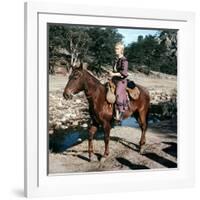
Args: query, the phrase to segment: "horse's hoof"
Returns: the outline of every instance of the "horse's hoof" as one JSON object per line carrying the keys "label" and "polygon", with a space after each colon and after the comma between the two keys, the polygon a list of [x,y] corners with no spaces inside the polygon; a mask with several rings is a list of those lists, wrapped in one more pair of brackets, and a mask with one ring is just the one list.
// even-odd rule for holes
{"label": "horse's hoof", "polygon": [[92,154],[89,158],[90,163],[91,162],[95,162],[99,160],[98,159],[96,155]]}
{"label": "horse's hoof", "polygon": [[103,156],[100,161],[102,163],[104,163],[105,162],[107,157]]}
{"label": "horse's hoof", "polygon": [[141,146],[140,149],[140,153],[142,156],[145,152],[144,146]]}

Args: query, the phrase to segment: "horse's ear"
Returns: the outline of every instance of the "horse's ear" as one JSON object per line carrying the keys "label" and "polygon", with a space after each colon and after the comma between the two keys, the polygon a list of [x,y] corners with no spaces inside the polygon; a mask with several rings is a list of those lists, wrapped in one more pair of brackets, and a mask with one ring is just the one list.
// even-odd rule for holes
{"label": "horse's ear", "polygon": [[69,74],[70,76],[73,70],[73,68],[72,65],[69,69]]}
{"label": "horse's ear", "polygon": [[71,68],[72,70],[75,68],[74,64],[71,64],[70,66],[70,70]]}

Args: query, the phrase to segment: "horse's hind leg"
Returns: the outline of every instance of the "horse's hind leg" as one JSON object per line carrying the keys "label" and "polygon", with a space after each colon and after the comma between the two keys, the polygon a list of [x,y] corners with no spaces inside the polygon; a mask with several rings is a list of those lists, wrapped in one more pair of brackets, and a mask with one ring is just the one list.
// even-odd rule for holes
{"label": "horse's hind leg", "polygon": [[93,138],[97,130],[97,126],[93,125],[89,128],[89,135],[88,142],[88,146],[89,160],[91,161],[92,160],[92,156],[94,156],[93,142]]}
{"label": "horse's hind leg", "polygon": [[139,141],[140,149],[140,153],[142,154],[144,150],[144,146],[146,142],[146,132],[148,123],[147,121],[148,109],[147,111],[145,110],[141,110],[143,111],[139,111],[139,115],[138,120],[142,133],[141,134],[140,143]]}

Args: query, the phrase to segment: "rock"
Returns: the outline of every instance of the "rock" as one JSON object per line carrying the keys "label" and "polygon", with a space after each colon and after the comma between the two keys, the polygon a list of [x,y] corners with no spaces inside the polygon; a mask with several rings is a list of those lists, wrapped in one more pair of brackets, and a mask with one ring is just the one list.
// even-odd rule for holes
{"label": "rock", "polygon": [[65,123],[67,121],[66,117],[63,117],[61,120],[62,123]]}
{"label": "rock", "polygon": [[63,129],[67,129],[68,127],[69,126],[61,125],[60,128]]}
{"label": "rock", "polygon": [[69,113],[65,113],[65,116],[68,120],[71,116],[71,114]]}
{"label": "rock", "polygon": [[73,121],[72,124],[74,126],[78,126],[78,121]]}
{"label": "rock", "polygon": [[75,118],[76,116],[76,114],[72,113],[71,116],[71,118]]}
{"label": "rock", "polygon": [[81,100],[80,99],[76,99],[75,102],[77,103],[81,103]]}
{"label": "rock", "polygon": [[60,122],[56,122],[56,124],[55,129],[59,129],[61,127],[62,123]]}
{"label": "rock", "polygon": [[58,121],[57,123],[56,121],[56,125],[60,126],[61,124],[62,126],[62,123]]}
{"label": "rock", "polygon": [[87,128],[89,126],[87,125],[89,124],[85,123],[81,125],[83,128]]}
{"label": "rock", "polygon": [[59,101],[58,106],[58,107],[62,107],[63,106],[62,101]]}
{"label": "rock", "polygon": [[54,132],[54,130],[50,129],[49,132],[49,134],[53,134]]}

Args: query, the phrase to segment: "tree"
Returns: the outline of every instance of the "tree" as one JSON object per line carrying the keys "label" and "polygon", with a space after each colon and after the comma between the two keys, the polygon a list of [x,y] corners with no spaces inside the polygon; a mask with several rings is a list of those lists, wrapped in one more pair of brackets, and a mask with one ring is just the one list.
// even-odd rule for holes
{"label": "tree", "polygon": [[82,60],[87,53],[91,39],[85,30],[85,28],[81,27],[69,27],[65,28],[66,46],[66,48],[69,52],[71,56],[71,65],[74,66],[77,62],[78,60]]}
{"label": "tree", "polygon": [[49,59],[55,61],[54,57],[58,58],[61,54],[60,49],[65,49],[61,52],[67,52],[68,55],[70,55],[70,63],[73,67],[78,61],[84,61],[90,64],[90,69],[97,72],[101,72],[101,66],[104,65],[112,64],[115,55],[114,50],[115,43],[122,40],[122,35],[117,32],[117,29],[109,27],[104,28],[102,27],[78,26],[60,25],[49,25]]}
{"label": "tree", "polygon": [[89,49],[88,56],[92,58],[91,62],[90,63],[93,69],[98,72],[101,72],[101,66],[104,65],[111,65],[114,59],[115,55],[114,49],[116,42],[118,42],[122,40],[122,35],[117,32],[117,29],[108,27],[104,28],[99,27],[95,27],[94,28],[90,28],[87,32],[90,37],[92,42],[90,44]]}
{"label": "tree", "polygon": [[158,37],[159,44],[165,47],[165,51],[162,55],[161,64],[161,71],[165,73],[176,74],[177,74],[177,31],[175,30],[164,30],[166,31],[161,31],[159,36]]}
{"label": "tree", "polygon": [[137,65],[143,65],[152,66],[154,61],[153,56],[154,58],[155,54],[158,50],[158,43],[155,38],[156,36],[149,35],[144,38],[142,37],[144,36],[138,36],[138,38],[137,42],[134,42],[129,45],[126,49],[128,61]]}
{"label": "tree", "polygon": [[64,48],[69,56],[70,54],[70,62],[71,66],[74,66],[77,62],[79,60],[83,59],[84,57],[87,53],[90,41],[89,35],[88,35],[86,31],[87,27],[74,26],[62,25],[50,25],[49,28],[49,57],[52,58],[55,56],[58,56],[60,49]]}
{"label": "tree", "polygon": [[172,74],[176,74],[177,72],[177,58],[176,54],[177,50],[177,40],[176,38],[177,32],[168,30],[169,31],[161,31],[156,35],[148,35],[144,37],[140,36],[138,36],[138,38],[137,42],[131,42],[126,49],[127,57],[129,61],[129,63],[133,66],[146,66],[151,70]]}

